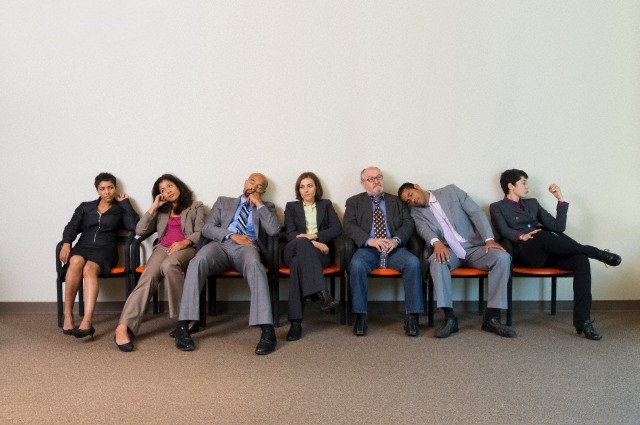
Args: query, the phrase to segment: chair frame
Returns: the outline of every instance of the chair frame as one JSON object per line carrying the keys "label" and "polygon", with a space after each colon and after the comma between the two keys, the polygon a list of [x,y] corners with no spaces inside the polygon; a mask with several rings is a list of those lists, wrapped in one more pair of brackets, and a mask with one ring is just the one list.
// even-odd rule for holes
{"label": "chair frame", "polygon": [[574,277],[574,272],[557,268],[547,267],[532,268],[515,266],[512,269],[512,273],[508,285],[508,300],[507,321],[507,325],[511,327],[513,312],[512,289],[512,278],[523,277],[551,278],[551,315],[556,315],[557,289],[557,282],[558,278],[563,278]]}
{"label": "chair frame", "polygon": [[[468,267],[459,267],[450,271],[452,279],[478,278],[478,315],[482,316],[484,312],[484,282],[488,277],[488,271],[480,269]],[[434,313],[435,309],[434,300],[434,283],[429,269],[427,269],[426,277],[427,287],[426,299],[428,319],[427,327],[432,327],[434,324]]]}

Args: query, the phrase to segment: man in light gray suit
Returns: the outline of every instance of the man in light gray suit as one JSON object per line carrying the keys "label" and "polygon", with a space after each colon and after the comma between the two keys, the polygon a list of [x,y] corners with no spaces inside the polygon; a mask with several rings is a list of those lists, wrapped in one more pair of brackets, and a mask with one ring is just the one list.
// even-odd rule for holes
{"label": "man in light gray suit", "polygon": [[235,198],[221,196],[216,200],[201,232],[202,236],[211,240],[202,247],[191,261],[186,274],[180,308],[179,321],[175,333],[176,348],[185,351],[193,351],[195,347],[188,328],[200,319],[199,297],[207,277],[211,274],[231,269],[240,270],[248,283],[251,293],[249,326],[261,326],[262,334],[255,353],[263,356],[275,350],[276,342],[268,281],[265,269],[260,260],[260,246],[263,245],[258,237],[261,231],[271,236],[279,235],[281,228],[272,203],[262,201],[261,196],[266,190],[268,183],[266,177],[259,173],[252,173],[244,183],[243,195]]}
{"label": "man in light gray suit", "polygon": [[411,206],[411,214],[415,222],[417,231],[427,244],[424,255],[429,264],[429,269],[436,291],[438,307],[444,310],[445,318],[442,326],[435,330],[435,337],[444,338],[458,331],[458,322],[453,312],[452,303],[451,270],[464,265],[489,271],[488,277],[489,293],[487,308],[483,321],[482,329],[489,332],[494,332],[503,337],[516,337],[515,331],[500,323],[500,311],[507,308],[507,290],[510,273],[511,257],[495,240],[489,221],[486,216],[476,203],[463,191],[453,184],[433,191],[425,191],[418,184],[405,183],[398,189],[398,195],[401,200]]}

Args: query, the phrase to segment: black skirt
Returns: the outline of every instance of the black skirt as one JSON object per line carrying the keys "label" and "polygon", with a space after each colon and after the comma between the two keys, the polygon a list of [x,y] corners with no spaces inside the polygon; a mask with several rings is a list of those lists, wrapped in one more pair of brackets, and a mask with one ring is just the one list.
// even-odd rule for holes
{"label": "black skirt", "polygon": [[93,247],[83,246],[75,246],[71,249],[70,258],[74,255],[78,255],[84,258],[85,260],[94,262],[100,266],[100,272],[99,277],[106,277],[109,273],[111,269],[117,265],[118,255],[116,248]]}

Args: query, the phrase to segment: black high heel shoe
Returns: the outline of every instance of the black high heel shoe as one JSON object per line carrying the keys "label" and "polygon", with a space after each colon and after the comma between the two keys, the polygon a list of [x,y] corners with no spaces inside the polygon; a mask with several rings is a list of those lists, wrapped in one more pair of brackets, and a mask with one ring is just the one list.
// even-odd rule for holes
{"label": "black high heel shoe", "polygon": [[74,335],[74,332],[76,328],[71,328],[73,329],[62,329],[62,333],[65,335]]}
{"label": "black high heel shoe", "polygon": [[581,323],[579,322],[573,322],[576,329],[577,334],[584,333],[584,336],[588,339],[597,341],[602,339],[602,336],[599,334],[597,332],[593,326],[593,320],[587,320]]}
{"label": "black high heel shoe", "polygon": [[131,352],[134,350],[134,346],[131,340],[127,343],[123,344],[118,344],[116,340],[116,336],[114,334],[114,341],[116,344],[119,350],[123,352]]}
{"label": "black high heel shoe", "polygon": [[90,335],[93,341],[93,336],[95,332],[95,329],[92,325],[90,328],[86,329],[75,328],[73,331],[73,335],[77,338],[84,338]]}

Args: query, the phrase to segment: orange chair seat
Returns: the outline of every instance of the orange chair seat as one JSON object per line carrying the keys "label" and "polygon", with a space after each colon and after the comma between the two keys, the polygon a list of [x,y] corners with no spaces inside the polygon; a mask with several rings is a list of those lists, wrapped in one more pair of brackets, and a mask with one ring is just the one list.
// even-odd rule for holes
{"label": "orange chair seat", "polygon": [[142,274],[145,270],[145,266],[137,266],[135,270],[136,273],[138,273]]}
{"label": "orange chair seat", "polygon": [[563,275],[567,275],[573,272],[557,268],[547,267],[536,268],[520,267],[513,267],[513,272],[519,274],[537,275],[542,276]]}
{"label": "orange chair seat", "polygon": [[[226,277],[243,277],[241,272],[238,271],[234,269],[229,269],[222,272],[216,273],[214,273],[214,276],[223,278]],[[265,270],[268,274],[268,267],[265,267]]]}
{"label": "orange chair seat", "polygon": [[115,267],[110,270],[110,275],[123,274],[125,273],[125,267],[121,266],[123,267]]}
{"label": "orange chair seat", "polygon": [[459,278],[468,277],[479,277],[488,276],[488,271],[480,269],[474,268],[461,267],[455,269],[450,272],[451,277],[461,277]]}
{"label": "orange chair seat", "polygon": [[370,272],[370,276],[393,277],[401,277],[402,273],[401,272],[391,268],[375,268]]}
{"label": "orange chair seat", "polygon": [[[328,267],[324,268],[323,269],[323,275],[335,274],[340,272],[340,268],[339,266],[334,264],[335,265],[329,265]],[[290,275],[291,271],[289,267],[280,267],[278,270],[279,274],[284,275]]]}

